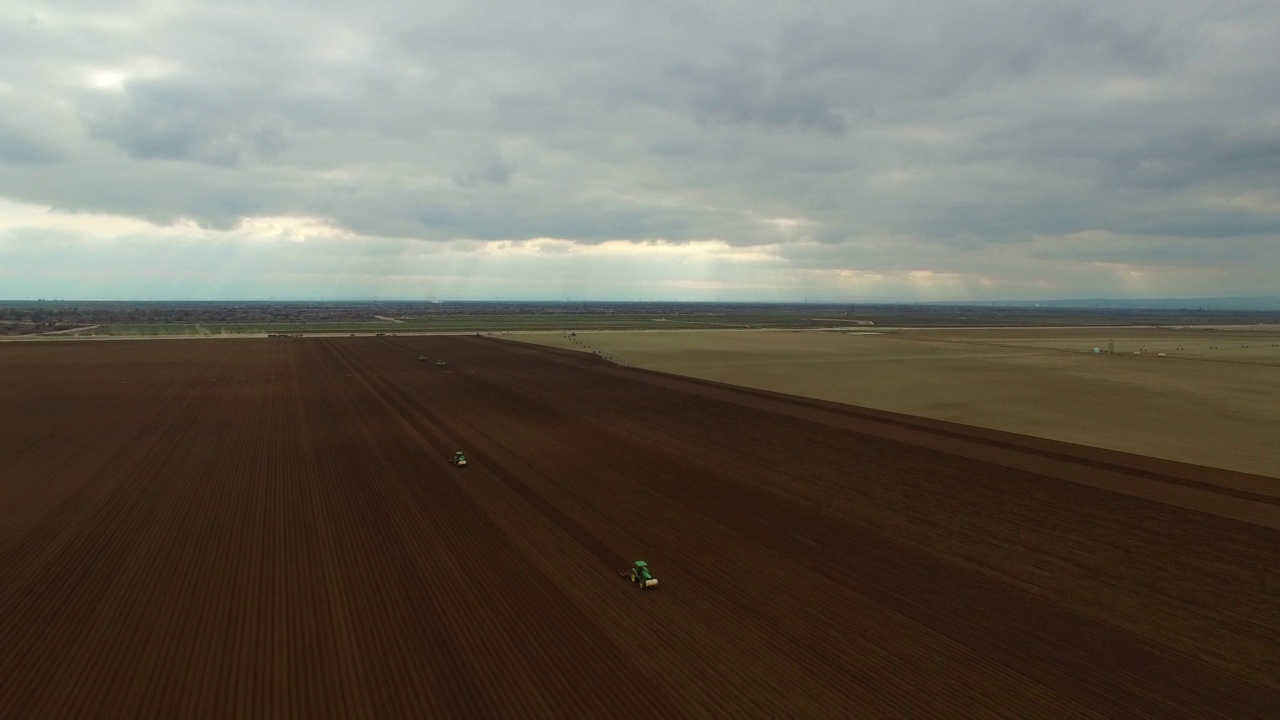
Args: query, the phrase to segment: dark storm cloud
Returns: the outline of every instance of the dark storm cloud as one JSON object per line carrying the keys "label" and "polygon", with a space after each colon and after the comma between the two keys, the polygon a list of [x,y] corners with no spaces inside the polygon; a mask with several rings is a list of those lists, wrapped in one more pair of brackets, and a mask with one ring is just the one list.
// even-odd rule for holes
{"label": "dark storm cloud", "polygon": [[486,157],[478,158],[464,170],[455,176],[455,181],[460,185],[466,187],[472,187],[480,185],[506,185],[510,183],[512,176],[512,168],[500,155],[492,154]]}
{"label": "dark storm cloud", "polygon": [[648,2],[430,3],[284,0],[270,3],[31,3],[0,13],[1,196],[68,210],[116,213],[166,223],[190,218],[207,227],[232,228],[245,216],[289,215],[326,218],[357,233],[438,241],[552,236],[590,244],[616,239],[721,240],[733,246],[810,247],[829,268],[962,267],[962,260],[1045,238],[1097,231],[1104,239],[1133,234],[1125,258],[1157,262],[1170,246],[1143,237],[1182,237],[1229,262],[1241,246],[1213,240],[1280,234],[1280,85],[1274,82],[1280,7],[1270,2],[1200,3],[967,0],[943,5],[917,2]]}
{"label": "dark storm cloud", "polygon": [[770,131],[787,130],[815,131],[838,137],[846,132],[845,118],[832,108],[830,100],[821,93],[796,87],[779,80],[770,80],[740,68],[731,68],[717,71],[689,73],[701,86],[693,93],[691,104],[699,121],[743,125],[753,124]]}
{"label": "dark storm cloud", "polygon": [[242,157],[253,155],[270,158],[279,152],[282,140],[277,127],[258,118],[249,117],[237,107],[245,98],[223,91],[201,92],[202,88],[170,81],[144,82],[128,84],[125,94],[90,98],[81,108],[81,118],[90,138],[112,143],[126,154],[138,160],[167,159],[228,166],[238,164]]}
{"label": "dark storm cloud", "polygon": [[62,159],[62,155],[56,148],[32,135],[15,128],[8,127],[0,120],[0,162],[5,162],[19,164],[41,164],[57,162]]}

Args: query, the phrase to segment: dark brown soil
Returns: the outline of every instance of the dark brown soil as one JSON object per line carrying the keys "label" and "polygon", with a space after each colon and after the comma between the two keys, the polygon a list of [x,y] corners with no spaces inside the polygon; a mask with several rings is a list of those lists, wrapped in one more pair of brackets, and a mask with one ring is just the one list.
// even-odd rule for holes
{"label": "dark brown soil", "polygon": [[[1264,479],[613,367],[586,356],[473,337],[26,343],[0,345],[0,717],[684,717],[1276,717],[1280,694],[1280,506]],[[635,559],[648,560],[662,585],[642,593],[616,573]],[[455,449],[471,458],[464,470],[447,463]]]}

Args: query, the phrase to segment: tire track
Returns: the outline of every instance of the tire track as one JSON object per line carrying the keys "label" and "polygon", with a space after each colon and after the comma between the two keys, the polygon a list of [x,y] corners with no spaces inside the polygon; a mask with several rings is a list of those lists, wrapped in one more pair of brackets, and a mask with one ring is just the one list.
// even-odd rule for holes
{"label": "tire track", "polygon": [[[456,446],[442,439],[446,436],[440,425],[406,407],[402,398],[384,376],[356,373],[402,422],[402,426],[433,449],[433,461],[439,468],[449,468],[444,458]],[[454,483],[435,488],[447,488],[475,525],[488,526],[487,533],[501,549],[498,557],[508,558],[523,557],[524,552],[509,541],[506,532],[494,525]],[[565,607],[566,601],[558,590],[537,582],[522,582],[528,596],[545,598],[541,604],[546,607]],[[561,656],[556,662],[563,672],[575,674],[586,673],[591,668],[579,668],[559,649],[560,639],[549,637],[528,643],[530,648],[557,648],[556,655]],[[581,648],[607,648],[612,644],[589,624],[573,625],[575,635],[586,636],[576,645]],[[679,716],[679,710],[658,688],[646,693],[647,706],[654,712]],[[604,663],[597,669],[612,667],[619,677],[640,676],[639,670],[619,656],[600,656],[597,662]],[[601,703],[595,713],[607,709],[612,715],[621,709],[618,698],[611,694],[597,697],[594,703]],[[474,463],[485,467],[467,467],[468,474],[489,473],[488,460],[477,459]],[[540,628],[535,617],[530,616],[528,622],[517,624],[522,628]],[[588,673],[575,686],[581,687],[593,681]],[[521,572],[517,564],[505,572]],[[504,571],[498,571],[489,577],[502,577]],[[501,593],[501,589],[495,587],[494,593]]]}

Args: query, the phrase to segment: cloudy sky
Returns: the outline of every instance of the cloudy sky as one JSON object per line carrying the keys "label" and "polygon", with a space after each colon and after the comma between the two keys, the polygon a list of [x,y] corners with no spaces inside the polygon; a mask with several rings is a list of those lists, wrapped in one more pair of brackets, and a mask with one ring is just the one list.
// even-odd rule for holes
{"label": "cloudy sky", "polygon": [[1280,295],[1280,1],[987,0],[679,1],[226,0],[17,0],[0,6],[0,298],[283,298],[909,300]]}

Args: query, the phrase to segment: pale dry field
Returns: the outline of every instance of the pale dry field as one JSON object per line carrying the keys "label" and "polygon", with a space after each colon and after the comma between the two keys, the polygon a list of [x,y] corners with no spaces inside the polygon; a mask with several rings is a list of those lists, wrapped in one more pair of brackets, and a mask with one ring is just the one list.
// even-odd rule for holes
{"label": "pale dry field", "polygon": [[[1029,435],[1280,478],[1280,328],[1260,327],[1183,329],[1150,328],[907,329],[868,334],[863,331],[695,331],[579,332],[576,337],[592,349],[632,366],[756,388],[1022,433]],[[509,339],[581,350],[585,348],[561,333],[510,334]],[[1115,354],[1106,354],[1109,341],[1114,341]]]}

